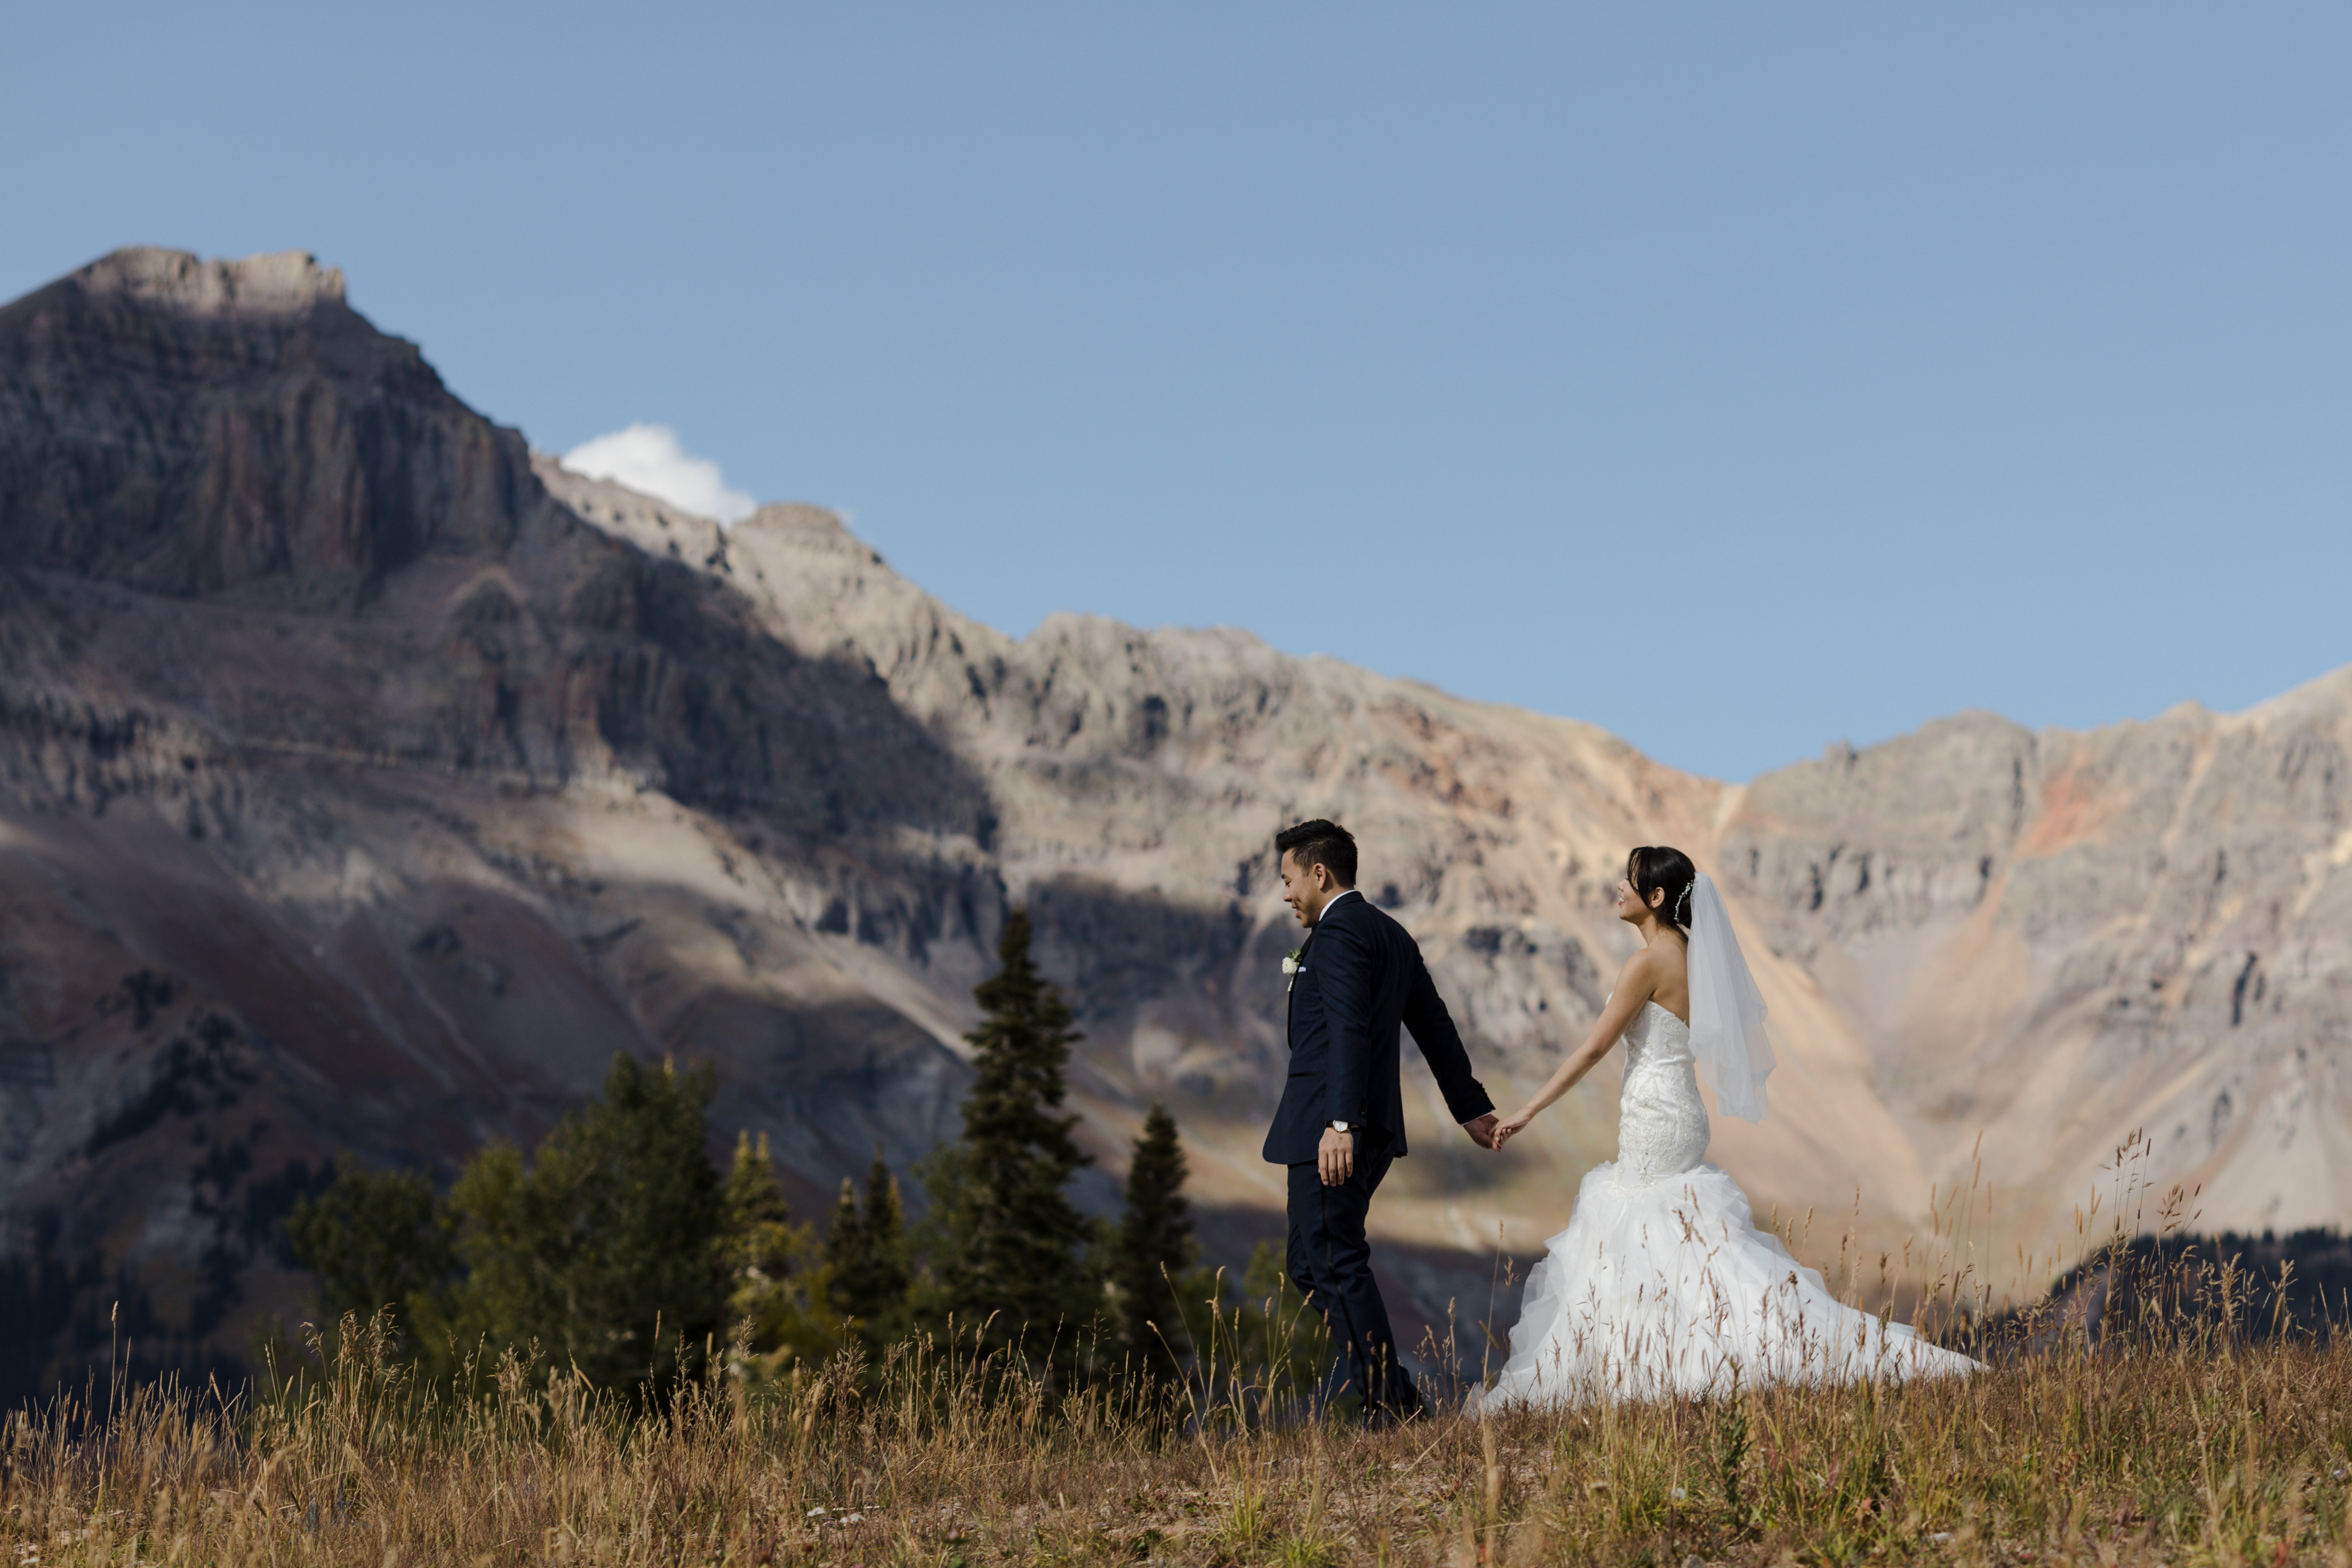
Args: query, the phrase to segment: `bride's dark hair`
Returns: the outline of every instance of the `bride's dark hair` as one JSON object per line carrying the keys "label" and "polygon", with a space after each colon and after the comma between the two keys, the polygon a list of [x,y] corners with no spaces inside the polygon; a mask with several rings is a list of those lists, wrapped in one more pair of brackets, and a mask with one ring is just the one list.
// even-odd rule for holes
{"label": "bride's dark hair", "polygon": [[1687,934],[1690,917],[1688,898],[1697,875],[1693,862],[1681,851],[1671,847],[1649,846],[1633,848],[1627,858],[1626,876],[1635,893],[1646,904],[1653,890],[1663,889],[1665,895],[1657,912],[1662,920]]}

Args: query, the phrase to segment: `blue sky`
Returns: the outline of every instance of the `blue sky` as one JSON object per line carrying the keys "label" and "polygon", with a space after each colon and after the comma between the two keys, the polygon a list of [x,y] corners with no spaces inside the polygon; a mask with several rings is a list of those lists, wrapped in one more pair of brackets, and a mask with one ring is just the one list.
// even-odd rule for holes
{"label": "blue sky", "polygon": [[347,270],[354,304],[425,351],[469,402],[559,451],[638,421],[669,425],[737,490],[839,507],[896,566],[961,609],[1015,633],[1066,607],[1150,625],[1222,623],[1475,696],[1593,721],[1673,764],[1733,779],[1969,706],[2076,728],[2154,713],[2182,699],[2241,708],[2352,659],[2352,10],[2340,6],[1069,6],[140,5],[13,5],[0,48],[0,296],[13,297],[123,242],[230,255],[302,247]]}

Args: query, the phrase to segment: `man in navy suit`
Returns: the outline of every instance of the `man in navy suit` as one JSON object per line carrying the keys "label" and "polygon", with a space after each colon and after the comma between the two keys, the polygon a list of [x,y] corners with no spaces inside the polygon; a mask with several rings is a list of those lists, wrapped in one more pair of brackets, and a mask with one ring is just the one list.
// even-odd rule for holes
{"label": "man in navy suit", "polygon": [[1420,1409],[1420,1396],[1399,1357],[1388,1315],[1371,1270],[1365,1223],[1370,1203],[1393,1160],[1406,1153],[1400,1077],[1400,1025],[1411,1029],[1454,1119],[1481,1147],[1491,1148],[1496,1116],[1409,932],[1355,890],[1359,852],[1351,835],[1329,820],[1313,819],[1276,836],[1286,900],[1309,932],[1289,980],[1288,1075],[1263,1157],[1288,1168],[1286,1269],[1346,1348],[1352,1385],[1361,1393],[1367,1422],[1409,1418]]}

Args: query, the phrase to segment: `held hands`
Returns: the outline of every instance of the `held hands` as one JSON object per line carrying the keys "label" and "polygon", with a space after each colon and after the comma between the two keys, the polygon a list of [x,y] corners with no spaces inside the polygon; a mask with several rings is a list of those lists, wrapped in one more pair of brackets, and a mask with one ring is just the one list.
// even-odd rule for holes
{"label": "held hands", "polygon": [[[1327,1125],[1322,1132],[1318,1150],[1318,1174],[1326,1186],[1344,1184],[1353,1174],[1354,1132],[1341,1132]],[[1499,1152],[1507,1137],[1532,1121],[1533,1111],[1520,1111],[1510,1121],[1502,1121],[1491,1111],[1461,1125],[1467,1135],[1482,1148]]]}
{"label": "held hands", "polygon": [[1511,1138],[1526,1128],[1532,1121],[1536,1113],[1533,1109],[1523,1109],[1497,1123],[1493,1127],[1492,1141],[1488,1146],[1496,1151],[1501,1151]]}

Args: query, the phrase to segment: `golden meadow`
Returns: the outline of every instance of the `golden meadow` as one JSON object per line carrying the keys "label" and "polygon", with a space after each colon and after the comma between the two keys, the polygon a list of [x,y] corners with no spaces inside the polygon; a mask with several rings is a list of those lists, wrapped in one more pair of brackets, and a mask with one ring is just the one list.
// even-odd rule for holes
{"label": "golden meadow", "polygon": [[[63,1398],[9,1418],[0,1453],[9,1563],[2322,1563],[2352,1568],[2352,1343],[2323,1321],[2296,1321],[2223,1258],[2132,1253],[2114,1229],[2064,1292],[2010,1314],[1968,1266],[1965,1225],[1938,1223],[1941,1268],[1916,1279],[1915,1312],[1926,1327],[1994,1363],[1983,1375],[1905,1386],[1765,1387],[1718,1397],[1435,1418],[1366,1434],[1319,1410],[1276,1310],[1203,1321],[1189,1386],[1146,1394],[1115,1374],[1064,1389],[949,1342],[910,1342],[871,1366],[856,1353],[764,1373],[751,1356],[715,1357],[705,1380],[623,1398],[514,1352],[477,1357],[465,1377],[430,1385],[407,1372],[380,1328],[348,1321],[256,1391],[145,1385]],[[1493,1345],[1425,1349],[1474,1366]],[[1453,1413],[1466,1384],[1433,1390]],[[1848,1258],[1848,1293],[1861,1295],[1863,1268]]]}

